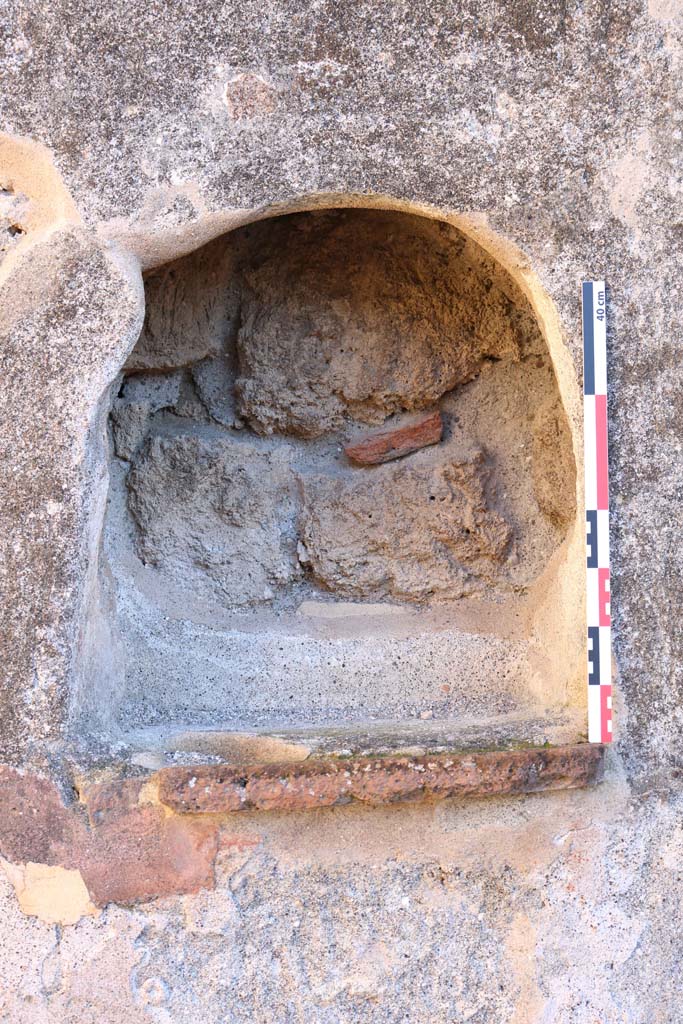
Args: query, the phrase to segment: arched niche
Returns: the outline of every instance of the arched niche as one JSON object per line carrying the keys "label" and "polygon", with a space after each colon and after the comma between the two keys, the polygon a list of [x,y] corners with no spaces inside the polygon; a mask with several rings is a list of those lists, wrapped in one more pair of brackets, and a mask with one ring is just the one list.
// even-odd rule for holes
{"label": "arched niche", "polygon": [[[520,253],[476,220],[389,200],[333,196],[270,209],[193,249],[179,238],[172,243],[179,255],[146,271],[146,325],[112,390],[110,417],[110,489],[99,557],[98,581],[80,680],[79,727],[122,738],[134,748],[230,751],[245,733],[256,758],[277,740],[328,751],[576,740],[583,727],[582,531],[579,490],[580,394],[554,306]],[[358,465],[343,450],[381,432],[408,429],[438,410],[443,422],[442,440],[380,465]]]}

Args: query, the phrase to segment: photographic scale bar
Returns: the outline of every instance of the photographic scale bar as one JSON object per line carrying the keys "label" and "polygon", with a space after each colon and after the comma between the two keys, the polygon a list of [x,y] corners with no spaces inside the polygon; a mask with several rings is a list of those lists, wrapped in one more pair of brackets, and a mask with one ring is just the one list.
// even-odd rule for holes
{"label": "photographic scale bar", "polygon": [[584,448],[586,527],[586,594],[588,697],[588,742],[605,743],[612,741],[611,621],[609,529],[606,333],[606,293],[604,281],[591,281],[582,283],[582,312],[584,359]]}

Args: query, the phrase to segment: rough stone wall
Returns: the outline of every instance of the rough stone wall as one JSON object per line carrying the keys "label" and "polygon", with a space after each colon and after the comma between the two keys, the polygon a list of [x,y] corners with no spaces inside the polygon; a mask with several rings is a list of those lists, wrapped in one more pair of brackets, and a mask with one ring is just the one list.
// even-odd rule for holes
{"label": "rough stone wall", "polygon": [[[332,210],[271,219],[220,239],[147,277],[145,326],[127,362],[112,416],[115,456],[125,461],[127,506],[135,522],[137,556],[183,586],[191,579],[199,591],[206,576],[224,606],[272,601],[276,590],[306,575],[335,595],[417,601],[528,585],[542,572],[574,516],[576,482],[571,440],[547,349],[527,300],[502,268],[448,224],[398,213],[372,210]],[[359,470],[344,454],[344,443],[367,435],[367,423],[394,430],[415,420],[400,414],[426,408],[441,409],[442,432],[436,447],[384,469]]]}
{"label": "rough stone wall", "polygon": [[[659,1024],[683,1020],[679,999],[681,869],[680,722],[682,679],[680,490],[681,486],[681,173],[683,10],[678,0],[546,4],[513,2],[298,4],[25,3],[8,0],[3,9],[2,59],[5,192],[29,197],[34,236],[8,233],[1,276],[3,384],[0,394],[3,702],[2,747],[5,760],[50,771],[64,718],[64,679],[99,540],[88,535],[89,509],[102,499],[102,425],[92,411],[122,365],[141,327],[142,303],[137,259],[146,269],[176,258],[258,210],[326,193],[395,199],[471,215],[472,230],[512,242],[556,306],[577,376],[580,372],[579,281],[604,275],[610,284],[610,400],[617,741],[610,754],[608,782],[592,791],[419,808],[326,810],[307,815],[259,816],[228,830],[239,837],[217,860],[215,889],[104,910],[67,927],[49,916],[59,873],[40,874],[23,912],[14,892],[37,874],[6,870],[0,926],[5,956],[0,984],[0,1015],[13,1022],[162,1021],[471,1021]],[[41,143],[30,162],[17,158],[17,138]]]}

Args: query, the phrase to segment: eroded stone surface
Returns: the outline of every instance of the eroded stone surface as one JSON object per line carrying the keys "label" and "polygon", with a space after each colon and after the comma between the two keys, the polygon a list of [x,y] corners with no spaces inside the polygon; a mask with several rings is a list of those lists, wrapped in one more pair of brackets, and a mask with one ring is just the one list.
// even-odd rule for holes
{"label": "eroded stone surface", "polygon": [[539,331],[528,308],[502,270],[478,255],[447,225],[413,217],[396,218],[378,211],[335,212],[289,218],[254,228],[257,256],[243,272],[246,283],[238,340],[239,370],[237,389],[240,414],[260,433],[283,432],[312,438],[339,427],[347,415],[368,423],[380,423],[394,411],[426,408],[447,391],[475,376],[485,358],[519,360],[521,350]]}
{"label": "eroded stone surface", "polygon": [[199,362],[192,367],[191,373],[199,398],[211,419],[223,426],[230,428],[243,425],[237,414],[234,392],[235,368],[235,354],[230,349],[217,357]]}
{"label": "eroded stone surface", "polygon": [[155,413],[165,409],[174,411],[178,408],[183,380],[181,371],[169,374],[136,374],[125,379],[121,389],[121,394],[114,400],[111,413],[112,431],[115,452],[118,457],[127,461],[132,459],[146,435],[150,419]]}
{"label": "eroded stone surface", "polygon": [[339,476],[303,476],[304,507],[301,532],[311,573],[327,589],[349,597],[388,597],[421,601],[434,595],[459,597],[496,578],[510,542],[511,532],[503,517],[486,505],[486,455],[480,450],[464,458],[455,458],[436,465],[400,464],[350,472]]}
{"label": "eroded stone surface", "polygon": [[271,598],[275,588],[293,579],[298,572],[292,544],[287,545],[286,524],[293,514],[293,479],[288,470],[287,452],[264,452],[248,442],[225,439],[206,440],[193,435],[185,434],[175,437],[152,436],[143,447],[127,479],[129,507],[138,528],[138,552],[142,560],[158,567],[170,575],[184,574],[190,587],[212,588],[219,599],[234,605]]}
{"label": "eroded stone surface", "polygon": [[232,254],[221,238],[200,249],[189,258],[171,263],[154,272],[146,280],[147,300],[145,320],[140,338],[126,364],[126,370],[172,369],[192,364],[210,355],[218,355],[230,337],[237,312],[237,297],[232,283],[233,267]]}

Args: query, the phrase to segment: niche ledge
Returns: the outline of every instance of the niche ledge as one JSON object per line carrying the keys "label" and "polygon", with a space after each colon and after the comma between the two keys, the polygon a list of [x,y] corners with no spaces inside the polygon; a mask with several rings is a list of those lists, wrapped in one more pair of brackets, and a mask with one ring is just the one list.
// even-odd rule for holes
{"label": "niche ledge", "polygon": [[193,728],[183,724],[142,728],[129,733],[113,747],[107,744],[96,753],[91,749],[72,752],[74,760],[83,766],[103,766],[115,760],[126,765],[126,772],[198,764],[261,765],[300,761],[316,758],[364,758],[436,755],[459,751],[508,751],[523,748],[565,747],[580,744],[585,740],[585,714],[581,709],[565,708],[538,714],[510,713],[493,716],[473,716],[456,720],[448,718],[386,720],[302,727],[289,727],[243,730],[235,726],[224,728]]}

